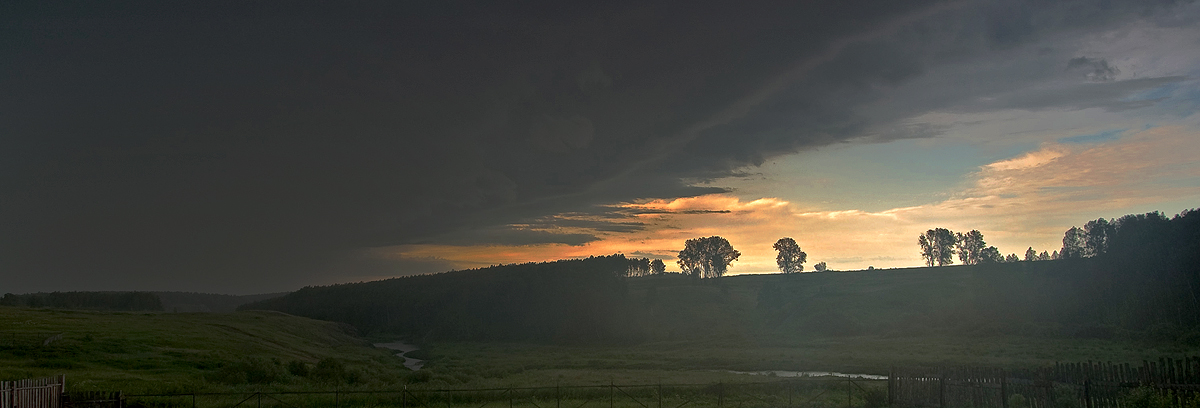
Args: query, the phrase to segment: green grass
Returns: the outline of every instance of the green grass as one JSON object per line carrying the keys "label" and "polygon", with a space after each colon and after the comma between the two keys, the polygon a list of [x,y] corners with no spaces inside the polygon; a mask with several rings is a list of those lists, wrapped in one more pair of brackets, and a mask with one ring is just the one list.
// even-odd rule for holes
{"label": "green grass", "polygon": [[[0,378],[13,379],[66,374],[69,390],[121,390],[127,393],[180,392],[245,389],[269,385],[275,387],[323,387],[390,384],[404,380],[409,373],[389,351],[373,348],[346,326],[273,312],[203,313],[132,313],[30,309],[0,307]],[[340,371],[330,375],[302,377],[287,372],[288,362],[316,369],[322,359],[341,364]],[[59,334],[63,337],[44,346],[44,338]]]}
{"label": "green grass", "polygon": [[[414,357],[430,360],[425,369],[413,374],[388,350],[375,349],[346,326],[273,312],[205,313],[132,313],[72,311],[0,307],[0,377],[8,379],[67,374],[69,390],[121,390],[127,393],[238,392],[261,389],[278,390],[494,388],[565,385],[705,384],[766,381],[767,377],[736,374],[729,371],[834,371],[885,375],[891,366],[970,365],[1027,368],[1090,360],[1139,363],[1143,360],[1200,354],[1200,348],[1120,329],[1118,323],[1088,317],[1086,289],[1055,273],[1055,263],[1016,265],[732,277],[709,281],[662,277],[630,279],[623,300],[634,307],[636,327],[644,328],[640,338],[621,344],[584,344],[566,345],[428,340]],[[1072,324],[1116,327],[1104,336],[1085,336]],[[288,367],[299,364],[311,373],[300,376]],[[63,338],[43,347],[41,341],[58,333]],[[376,332],[373,341],[392,340]],[[775,299],[762,294],[776,289]]]}
{"label": "green grass", "polygon": [[698,383],[762,381],[766,377],[732,374],[727,371],[833,371],[868,374],[886,374],[891,366],[976,365],[1011,368],[1044,367],[1058,362],[1103,361],[1139,363],[1144,359],[1157,360],[1160,356],[1179,357],[1196,354],[1198,350],[1125,341],[1085,339],[1045,339],[1016,337],[965,339],[952,337],[886,338],[875,336],[809,339],[785,346],[773,345],[663,342],[624,346],[560,346],[494,343],[440,343],[432,345],[428,351],[431,358],[428,368],[432,383],[458,387],[477,387],[563,384],[602,385],[614,381],[625,384]]}

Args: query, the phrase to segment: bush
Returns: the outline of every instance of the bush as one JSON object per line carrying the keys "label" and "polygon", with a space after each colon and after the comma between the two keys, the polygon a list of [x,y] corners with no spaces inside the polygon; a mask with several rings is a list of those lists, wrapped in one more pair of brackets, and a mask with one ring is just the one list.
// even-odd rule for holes
{"label": "bush", "polygon": [[888,396],[886,388],[876,387],[872,388],[866,389],[863,395],[865,406],[869,408],[884,407],[888,407]]}
{"label": "bush", "polygon": [[1200,330],[1192,329],[1185,332],[1178,337],[1177,341],[1178,343],[1190,346],[1200,346]]}
{"label": "bush", "polygon": [[1124,405],[1131,408],[1166,408],[1175,406],[1171,398],[1158,392],[1152,388],[1142,387],[1135,390],[1123,398]]}
{"label": "bush", "polygon": [[297,360],[292,360],[287,365],[287,371],[291,374],[295,376],[302,377],[308,377],[310,374],[310,370],[307,363]]}
{"label": "bush", "polygon": [[328,357],[319,361],[310,373],[311,378],[324,382],[341,382],[346,376],[347,372],[343,363],[335,358]]}
{"label": "bush", "polygon": [[425,370],[419,370],[414,372],[413,372],[406,377],[406,382],[411,383],[421,383],[428,382],[432,379],[432,375],[429,371]]}
{"label": "bush", "polygon": [[284,375],[283,369],[280,365],[256,358],[249,358],[238,362],[221,366],[217,371],[207,376],[208,380],[229,384],[268,384],[282,380]]}

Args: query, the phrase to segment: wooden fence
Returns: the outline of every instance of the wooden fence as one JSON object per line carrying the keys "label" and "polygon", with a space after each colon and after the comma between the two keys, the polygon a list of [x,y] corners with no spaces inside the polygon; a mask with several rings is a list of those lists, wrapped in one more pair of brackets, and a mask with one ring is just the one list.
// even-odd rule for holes
{"label": "wooden fence", "polygon": [[1034,370],[1005,370],[981,367],[893,368],[889,376],[888,385],[889,403],[894,406],[909,407],[987,407],[1008,408],[1015,400],[1025,407],[1034,408],[1060,406],[1064,404],[1086,408],[1125,407],[1135,390],[1152,393],[1171,400],[1176,407],[1200,397],[1200,357],[1189,357],[1182,359],[1162,358],[1156,362],[1144,361],[1140,366],[1107,362],[1059,363],[1052,367]]}
{"label": "wooden fence", "polygon": [[0,381],[0,408],[60,408],[65,384],[65,378],[62,374],[53,377],[12,381]]}

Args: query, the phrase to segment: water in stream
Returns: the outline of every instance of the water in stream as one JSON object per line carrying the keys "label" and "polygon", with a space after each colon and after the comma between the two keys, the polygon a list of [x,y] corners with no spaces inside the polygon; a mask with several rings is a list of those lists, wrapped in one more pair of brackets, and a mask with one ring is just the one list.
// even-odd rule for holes
{"label": "water in stream", "polygon": [[389,349],[396,350],[398,355],[404,359],[403,365],[411,370],[416,371],[422,368],[424,364],[424,360],[422,360],[406,356],[406,354],[419,349],[417,346],[401,342],[393,342],[389,343],[374,343],[375,347],[385,348]]}

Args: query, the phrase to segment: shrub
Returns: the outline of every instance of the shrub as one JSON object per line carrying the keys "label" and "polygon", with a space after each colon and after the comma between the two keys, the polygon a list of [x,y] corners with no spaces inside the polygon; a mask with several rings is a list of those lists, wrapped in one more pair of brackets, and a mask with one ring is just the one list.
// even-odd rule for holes
{"label": "shrub", "polygon": [[310,372],[310,377],[316,380],[324,382],[341,382],[346,376],[346,368],[342,362],[332,357],[328,357],[319,361],[316,365]]}
{"label": "shrub", "polygon": [[888,395],[886,389],[878,387],[871,387],[873,388],[866,389],[863,395],[865,406],[870,408],[883,407],[888,407]]}
{"label": "shrub", "polygon": [[1166,408],[1174,406],[1172,399],[1169,397],[1160,393],[1153,389],[1146,387],[1142,387],[1135,390],[1123,398],[1125,406],[1132,408]]}
{"label": "shrub", "polygon": [[265,360],[256,358],[249,358],[238,362],[221,366],[216,372],[210,374],[206,377],[212,381],[230,384],[269,384],[281,380],[285,374],[279,364],[273,364]]}
{"label": "shrub", "polygon": [[302,377],[309,377],[310,371],[308,364],[302,361],[298,360],[291,360],[287,365],[287,371],[291,374],[295,376]]}
{"label": "shrub", "polygon": [[421,383],[428,382],[432,379],[432,375],[429,371],[425,370],[419,370],[414,372],[413,372],[406,377],[406,382],[411,383]]}

